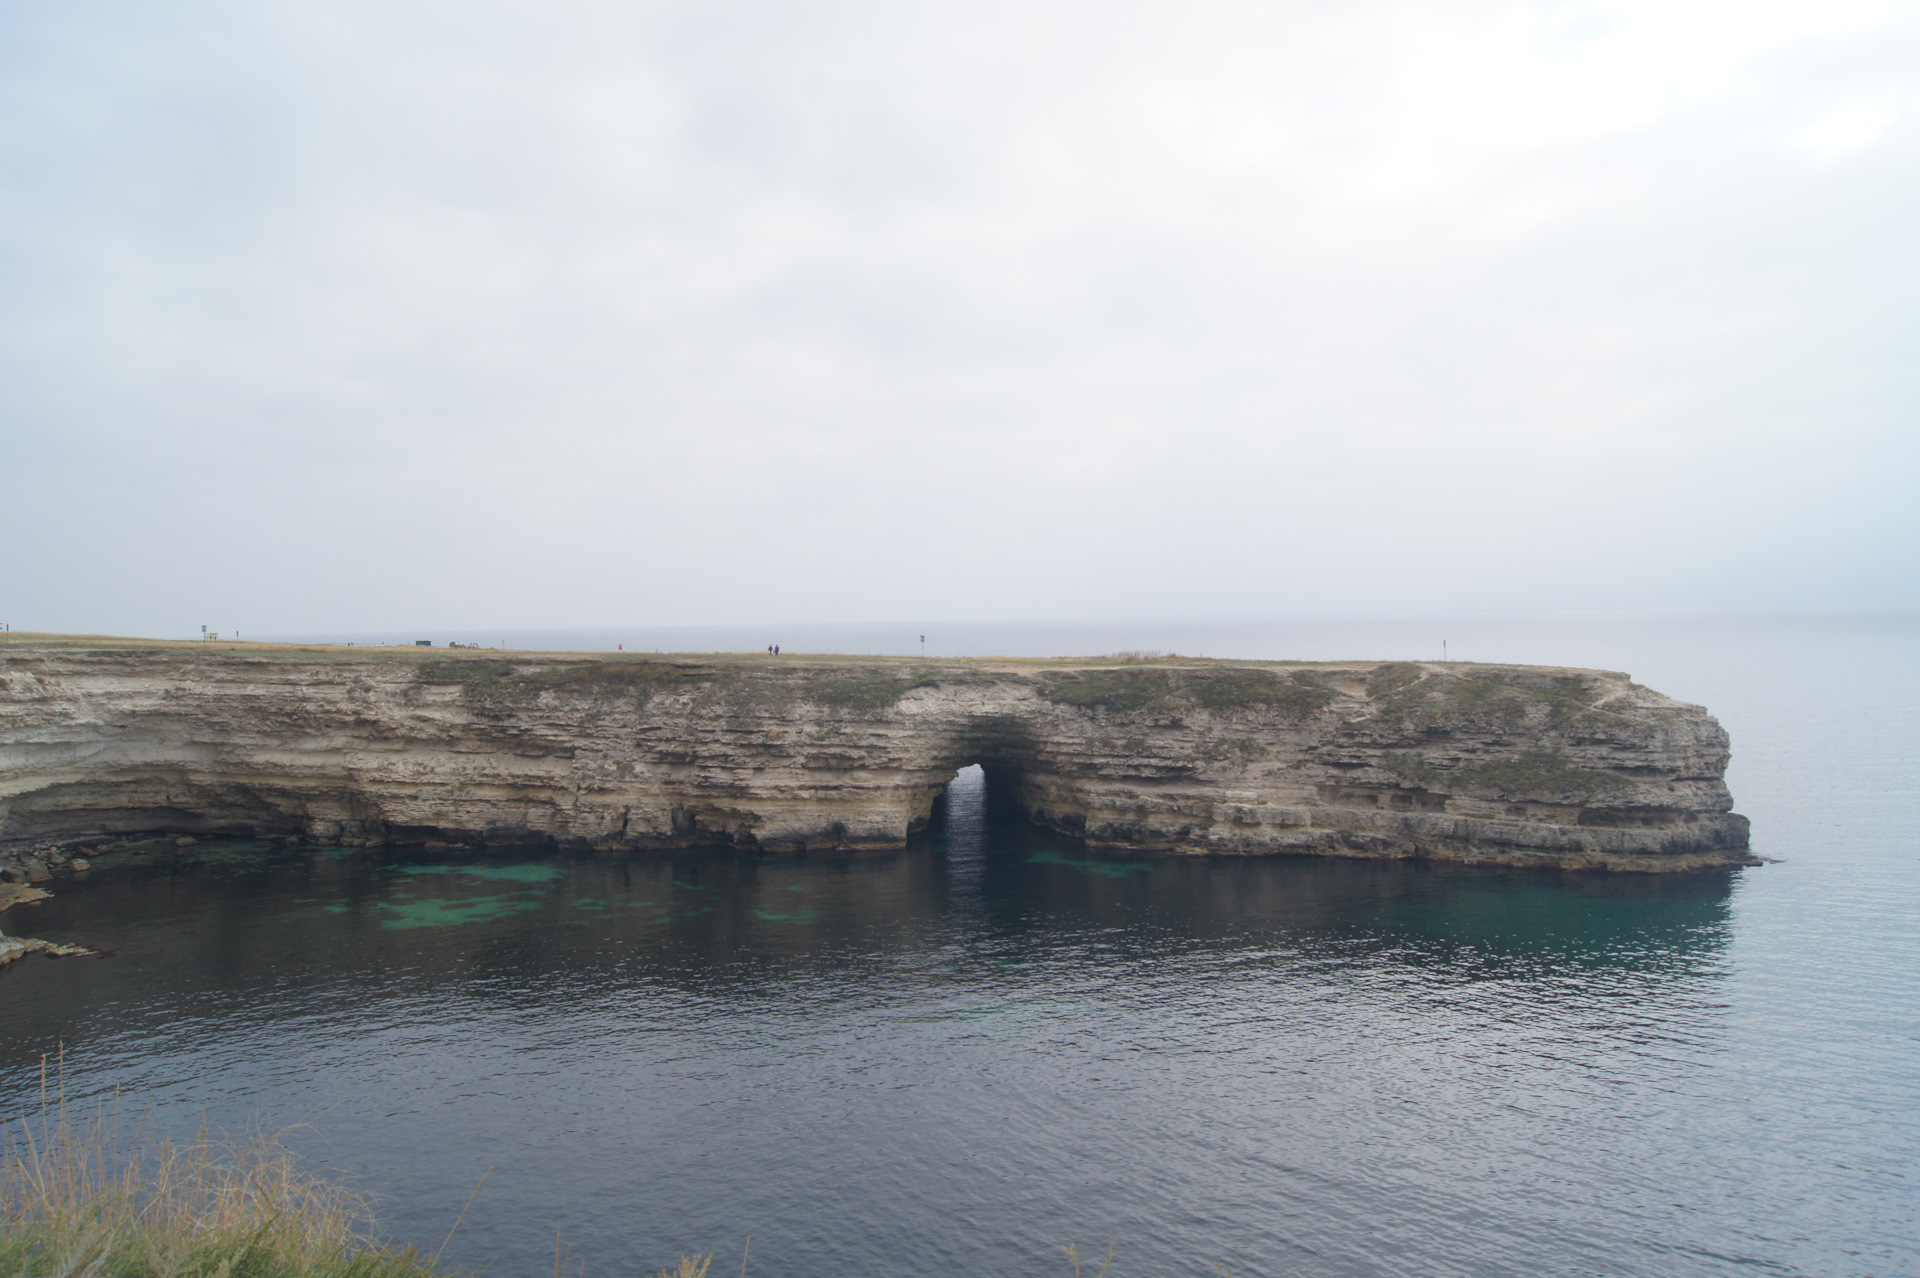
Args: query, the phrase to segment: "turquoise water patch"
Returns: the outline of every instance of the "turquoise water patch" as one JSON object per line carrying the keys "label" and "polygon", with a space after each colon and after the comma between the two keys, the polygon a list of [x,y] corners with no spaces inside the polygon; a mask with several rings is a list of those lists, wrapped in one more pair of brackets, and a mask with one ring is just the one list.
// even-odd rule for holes
{"label": "turquoise water patch", "polygon": [[548,863],[525,863],[511,866],[462,866],[456,867],[458,873],[494,882],[532,883],[546,883],[564,877],[565,871],[562,867]]}
{"label": "turquoise water patch", "polygon": [[671,884],[675,887],[690,890],[706,890],[703,885],[694,884],[673,880]]}
{"label": "turquoise water patch", "polygon": [[403,905],[384,905],[380,907],[392,916],[382,920],[382,928],[393,930],[448,926],[497,920],[515,913],[539,909],[539,902],[505,896],[473,899],[428,898]]}
{"label": "turquoise water patch", "polygon": [[774,912],[756,908],[752,911],[757,918],[764,921],[806,924],[817,922],[819,916],[813,911],[804,911],[793,914]]}
{"label": "turquoise water patch", "polygon": [[1055,865],[1075,869],[1085,873],[1096,874],[1114,878],[1124,878],[1132,874],[1150,872],[1151,866],[1137,862],[1112,862],[1069,859],[1055,852],[1043,851],[1027,858],[1028,864]]}
{"label": "turquoise water patch", "polygon": [[564,876],[565,870],[558,866],[546,863],[525,863],[505,866],[436,864],[397,867],[399,872],[412,875],[460,874],[493,882],[538,883],[550,882]]}
{"label": "turquoise water patch", "polygon": [[176,853],[177,861],[200,869],[214,872],[265,868],[273,862],[273,851],[258,843],[233,844],[229,843],[182,848]]}

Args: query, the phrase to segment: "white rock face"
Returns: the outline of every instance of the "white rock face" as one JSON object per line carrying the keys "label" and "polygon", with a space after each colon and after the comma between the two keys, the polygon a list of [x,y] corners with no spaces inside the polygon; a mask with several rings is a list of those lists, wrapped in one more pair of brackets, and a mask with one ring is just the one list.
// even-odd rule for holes
{"label": "white rock face", "polygon": [[28,639],[0,648],[0,846],[79,841],[110,834],[254,832],[344,842],[554,843],[615,849],[730,845],[774,851],[901,846],[924,823],[954,771],[974,762],[1033,819],[1101,847],[1242,855],[1297,853],[1648,870],[1749,863],[1746,828],[1723,783],[1728,737],[1706,710],[1670,700],[1612,672],[1462,664],[1043,661],[547,654]]}

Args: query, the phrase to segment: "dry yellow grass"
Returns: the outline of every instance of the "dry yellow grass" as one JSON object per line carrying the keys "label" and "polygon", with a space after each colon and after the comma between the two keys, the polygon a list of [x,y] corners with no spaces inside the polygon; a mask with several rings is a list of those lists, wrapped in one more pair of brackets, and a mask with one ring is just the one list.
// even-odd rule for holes
{"label": "dry yellow grass", "polygon": [[[116,1105],[102,1105],[77,1118],[44,1076],[37,1114],[5,1123],[0,1141],[0,1278],[467,1278],[413,1247],[379,1241],[370,1200],[342,1181],[304,1171],[281,1133],[234,1140],[201,1129],[187,1139],[154,1135],[143,1121],[124,1120]],[[652,1278],[709,1278],[712,1253],[680,1260]],[[555,1276],[567,1270],[565,1248],[556,1236]],[[1076,1247],[1063,1249],[1076,1278],[1083,1278]],[[1110,1247],[1094,1278],[1105,1278],[1114,1258]],[[1230,1278],[1231,1271],[1215,1267],[1216,1278]],[[742,1278],[746,1278],[748,1253],[742,1250]]]}
{"label": "dry yellow grass", "polygon": [[347,1184],[300,1170],[294,1153],[277,1134],[232,1141],[202,1129],[190,1138],[157,1137],[107,1104],[77,1118],[58,1095],[49,1100],[44,1085],[38,1114],[6,1124],[0,1160],[0,1278],[426,1278],[445,1271],[413,1249],[377,1242],[370,1202]]}

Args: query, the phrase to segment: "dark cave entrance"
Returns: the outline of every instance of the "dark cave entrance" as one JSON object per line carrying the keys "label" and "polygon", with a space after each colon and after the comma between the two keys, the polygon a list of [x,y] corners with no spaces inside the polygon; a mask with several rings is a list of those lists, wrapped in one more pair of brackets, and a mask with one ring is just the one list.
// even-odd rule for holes
{"label": "dark cave entrance", "polygon": [[985,768],[978,763],[961,768],[949,782],[936,804],[934,813],[935,833],[944,843],[950,855],[984,855],[988,835],[990,781]]}
{"label": "dark cave entrance", "polygon": [[1033,825],[1017,799],[1018,772],[1006,767],[977,761],[960,768],[933,803],[928,828],[930,834],[947,849],[949,857],[965,859],[983,856],[990,844],[1003,844],[1018,837],[1015,832],[1029,829]]}

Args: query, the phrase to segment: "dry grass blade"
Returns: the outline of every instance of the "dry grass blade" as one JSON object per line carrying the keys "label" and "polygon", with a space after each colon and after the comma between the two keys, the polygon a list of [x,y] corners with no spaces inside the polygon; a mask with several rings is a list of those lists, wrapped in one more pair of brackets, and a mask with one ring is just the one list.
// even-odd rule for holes
{"label": "dry grass blade", "polygon": [[463,1222],[479,1192],[490,1176],[493,1168],[489,1167],[483,1174],[443,1242],[432,1258],[432,1263],[437,1265],[455,1233]]}
{"label": "dry grass blade", "polygon": [[[1062,1249],[1073,1267],[1075,1278],[1081,1278],[1081,1261],[1077,1253],[1077,1245],[1070,1244]],[[1099,1271],[1097,1278],[1105,1278],[1112,1264],[1114,1255],[1114,1244],[1110,1244],[1105,1259]]]}
{"label": "dry grass blade", "polygon": [[684,1255],[680,1257],[677,1267],[660,1271],[654,1278],[706,1278],[714,1256],[710,1253],[703,1258],[696,1259]]}

